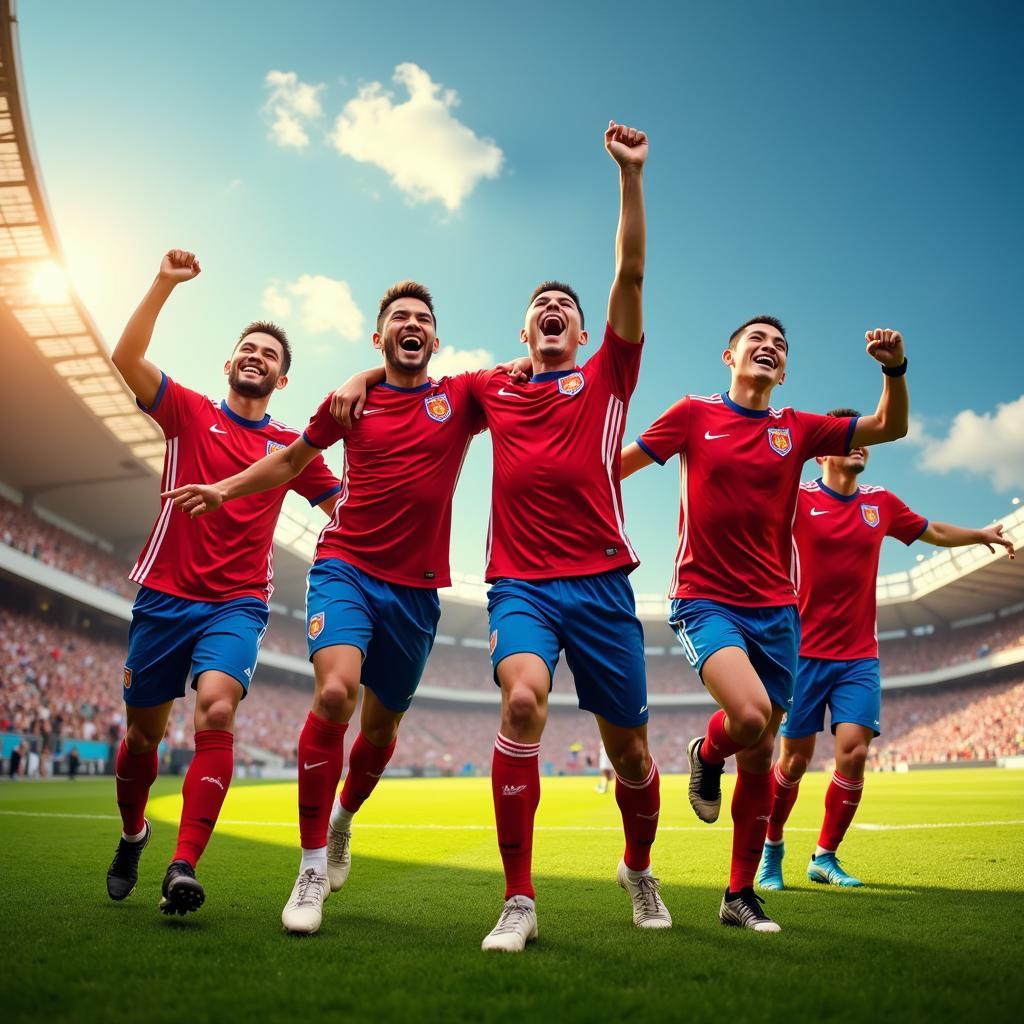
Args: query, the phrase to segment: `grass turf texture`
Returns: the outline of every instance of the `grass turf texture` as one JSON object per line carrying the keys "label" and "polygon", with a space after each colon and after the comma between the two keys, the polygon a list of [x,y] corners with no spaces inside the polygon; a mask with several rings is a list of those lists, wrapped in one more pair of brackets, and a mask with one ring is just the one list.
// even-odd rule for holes
{"label": "grass turf texture", "polygon": [[767,910],[784,926],[779,936],[722,928],[716,918],[728,866],[730,776],[726,777],[723,821],[712,827],[696,821],[686,801],[685,776],[662,779],[663,809],[654,863],[676,925],[670,932],[642,933],[632,927],[628,897],[613,881],[622,846],[614,796],[594,793],[594,779],[545,779],[534,854],[541,939],[522,955],[483,954],[478,946],[501,908],[502,885],[487,780],[386,780],[355,821],[351,880],[327,901],[321,933],[304,939],[283,934],[279,916],[298,867],[294,784],[236,783],[230,791],[217,832],[199,868],[207,905],[185,919],[165,919],[156,909],[162,876],[174,846],[181,779],[160,779],[149,808],[155,835],[142,860],[139,887],[127,901],[115,905],[105,894],[105,873],[119,834],[111,780],[0,785],[0,932],[5,981],[0,998],[3,1021],[204,1022],[243,1019],[308,1021],[321,1014],[348,1021],[612,1020],[907,1021],[1015,1020],[1023,999],[1020,928],[1024,871],[1024,772],[977,769],[868,777],[859,826],[1018,821],[1014,824],[918,829],[853,827],[841,854],[866,888],[845,891],[813,885],[803,874],[818,833],[826,775],[808,775],[787,834],[786,893],[768,894]]}

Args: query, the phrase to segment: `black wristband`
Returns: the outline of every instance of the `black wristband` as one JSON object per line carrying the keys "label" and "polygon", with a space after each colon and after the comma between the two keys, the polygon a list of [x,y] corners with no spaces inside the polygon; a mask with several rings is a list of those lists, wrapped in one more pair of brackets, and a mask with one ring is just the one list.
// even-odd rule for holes
{"label": "black wristband", "polygon": [[908,366],[908,361],[906,356],[903,361],[899,366],[891,367],[883,366],[882,369],[883,374],[889,377],[901,377],[906,374]]}

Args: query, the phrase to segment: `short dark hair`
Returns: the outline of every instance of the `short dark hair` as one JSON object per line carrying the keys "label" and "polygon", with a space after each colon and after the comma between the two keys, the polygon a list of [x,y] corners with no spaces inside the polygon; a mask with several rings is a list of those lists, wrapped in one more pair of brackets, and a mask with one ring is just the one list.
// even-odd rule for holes
{"label": "short dark hair", "polygon": [[379,334],[384,322],[384,316],[387,309],[392,303],[402,298],[414,298],[423,302],[429,310],[436,326],[436,316],[434,312],[433,300],[430,292],[426,286],[413,280],[403,280],[393,285],[387,289],[380,301],[376,323],[376,330]]}
{"label": "short dark hair", "polygon": [[538,285],[533,292],[528,303],[528,309],[538,296],[547,291],[557,291],[562,292],[570,297],[576,306],[580,316],[582,329],[585,325],[584,313],[577,293],[573,287],[566,283],[558,280],[547,280]]}
{"label": "short dark hair", "polygon": [[852,408],[842,407],[838,407],[828,411],[826,415],[834,417],[845,418],[859,418],[862,414],[857,410]]}
{"label": "short dark hair", "polygon": [[758,315],[746,321],[733,331],[729,339],[729,348],[734,348],[743,332],[749,327],[756,324],[766,324],[774,328],[779,331],[787,342],[788,348],[788,340],[785,329],[781,321],[776,317],[769,315]]}
{"label": "short dark hair", "polygon": [[290,343],[284,329],[270,321],[258,320],[250,323],[243,329],[235,346],[235,350],[250,334],[259,333],[269,335],[279,342],[282,348],[281,376],[287,375],[292,361],[292,352]]}

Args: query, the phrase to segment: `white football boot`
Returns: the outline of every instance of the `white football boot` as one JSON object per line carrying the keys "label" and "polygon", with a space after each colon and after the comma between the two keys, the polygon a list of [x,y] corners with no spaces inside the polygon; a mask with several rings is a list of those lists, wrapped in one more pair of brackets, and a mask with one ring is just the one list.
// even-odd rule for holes
{"label": "white football boot", "polygon": [[351,829],[337,830],[330,824],[328,828],[327,851],[327,875],[329,880],[331,893],[341,889],[347,880],[350,872],[351,864],[350,844],[351,840]]}
{"label": "white football boot", "polygon": [[319,929],[322,917],[322,907],[330,891],[327,875],[314,868],[307,868],[298,875],[289,899],[282,912],[282,924],[287,931],[297,934],[313,934]]}
{"label": "white football boot", "polygon": [[482,941],[481,949],[486,951],[519,952],[523,951],[527,943],[536,940],[538,934],[537,919],[534,900],[521,895],[512,897],[506,902],[494,928]]}
{"label": "white football boot", "polygon": [[618,883],[630,896],[633,906],[633,923],[640,929],[667,929],[672,927],[672,918],[661,897],[659,880],[651,874],[641,874],[635,882],[630,879],[624,860],[620,860],[617,872]]}

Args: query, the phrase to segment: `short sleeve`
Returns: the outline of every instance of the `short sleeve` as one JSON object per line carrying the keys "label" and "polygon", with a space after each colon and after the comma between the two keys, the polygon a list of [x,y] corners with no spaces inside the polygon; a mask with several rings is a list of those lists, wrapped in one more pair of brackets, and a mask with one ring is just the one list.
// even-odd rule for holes
{"label": "short sleeve", "polygon": [[322,455],[318,454],[291,483],[290,488],[308,500],[311,506],[317,506],[341,491],[341,484],[327,466]]}
{"label": "short sleeve", "polygon": [[452,400],[460,405],[465,403],[469,433],[474,436],[486,429],[487,425],[482,399],[487,380],[492,371],[486,370],[464,372],[438,382],[438,386],[450,391]]}
{"label": "short sleeve", "polygon": [[612,393],[623,401],[628,401],[636,387],[638,378],[644,339],[637,343],[628,342],[617,335],[608,323],[605,329],[604,340],[602,346],[583,367],[585,372],[592,373],[596,370],[608,380]]}
{"label": "short sleeve", "polygon": [[664,465],[667,460],[684,449],[687,441],[689,427],[691,404],[689,397],[684,397],[668,409],[645,431],[637,439],[638,444],[657,464]]}
{"label": "short sleeve", "polygon": [[333,417],[330,410],[332,395],[328,395],[314,413],[302,435],[302,439],[310,446],[323,450],[327,449],[347,434],[347,430]]}
{"label": "short sleeve", "polygon": [[848,455],[858,417],[843,417],[825,416],[809,413],[797,413],[802,443],[802,457],[804,461],[817,456]]}
{"label": "short sleeve", "polygon": [[913,511],[900,499],[890,492],[886,492],[889,515],[889,523],[885,534],[909,545],[919,539],[928,527],[928,520]]}
{"label": "short sleeve", "polygon": [[183,424],[189,423],[194,413],[209,401],[204,396],[178,384],[162,372],[160,387],[152,405],[147,407],[136,398],[136,403],[140,409],[152,418],[162,429],[165,437],[170,438],[178,435]]}

